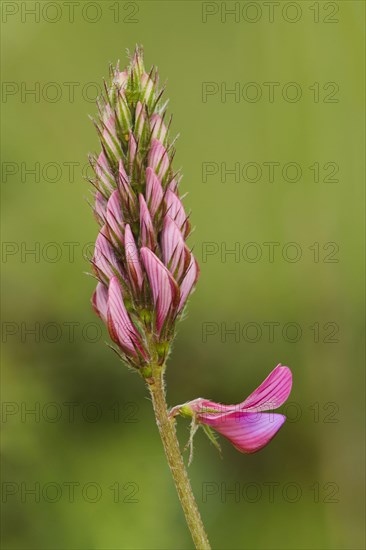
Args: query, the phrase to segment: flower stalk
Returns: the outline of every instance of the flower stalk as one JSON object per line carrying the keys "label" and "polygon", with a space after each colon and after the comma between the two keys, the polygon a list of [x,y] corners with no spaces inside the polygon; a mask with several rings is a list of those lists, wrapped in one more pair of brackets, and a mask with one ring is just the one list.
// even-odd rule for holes
{"label": "flower stalk", "polygon": [[156,419],[157,424],[163,445],[168,464],[172,474],[176,488],[195,547],[200,550],[209,550],[210,546],[192,490],[190,483],[180,450],[175,428],[175,419],[169,415],[165,397],[164,376],[163,369],[157,369],[156,375],[154,375],[148,383]]}

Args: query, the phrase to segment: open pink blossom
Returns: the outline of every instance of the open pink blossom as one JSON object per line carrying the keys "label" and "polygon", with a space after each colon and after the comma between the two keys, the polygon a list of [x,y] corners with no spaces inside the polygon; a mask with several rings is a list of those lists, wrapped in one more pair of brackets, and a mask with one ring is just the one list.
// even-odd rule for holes
{"label": "open pink blossom", "polygon": [[238,405],[224,405],[200,398],[173,408],[170,413],[171,416],[181,415],[192,417],[197,424],[209,426],[227,438],[241,453],[253,453],[261,449],[271,441],[286,420],[285,415],[273,413],[273,411],[285,402],[290,393],[292,385],[292,374],[289,367],[278,365],[263,382],[248,398]]}

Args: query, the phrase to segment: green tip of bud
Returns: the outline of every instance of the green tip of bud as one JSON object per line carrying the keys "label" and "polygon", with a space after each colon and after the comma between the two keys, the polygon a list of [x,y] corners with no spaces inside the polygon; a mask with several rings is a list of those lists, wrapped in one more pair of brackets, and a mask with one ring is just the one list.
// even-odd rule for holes
{"label": "green tip of bud", "polygon": [[169,343],[167,342],[162,342],[157,344],[156,349],[157,352],[159,357],[162,358],[166,357],[168,353],[169,349]]}
{"label": "green tip of bud", "polygon": [[140,317],[142,321],[146,324],[147,324],[151,323],[152,315],[151,317],[151,312],[145,309],[143,309],[140,314]]}
{"label": "green tip of bud", "polygon": [[152,376],[152,368],[149,366],[147,366],[140,369],[141,374],[145,379],[153,377]]}
{"label": "green tip of bud", "polygon": [[131,66],[132,69],[136,71],[136,73],[140,76],[145,72],[144,63],[144,59],[143,61],[144,56],[143,47],[142,45],[136,45],[132,59]]}
{"label": "green tip of bud", "polygon": [[186,418],[192,418],[193,416],[193,412],[189,405],[184,405],[179,409],[180,415]]}

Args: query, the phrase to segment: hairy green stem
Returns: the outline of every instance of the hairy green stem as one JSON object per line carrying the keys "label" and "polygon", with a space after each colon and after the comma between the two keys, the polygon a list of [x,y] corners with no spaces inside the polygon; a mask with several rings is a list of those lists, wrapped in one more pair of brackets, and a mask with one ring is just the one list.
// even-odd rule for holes
{"label": "hairy green stem", "polygon": [[181,454],[175,428],[175,422],[173,418],[169,418],[165,395],[163,368],[152,369],[153,375],[148,381],[148,385],[150,391],[157,424],[167,459],[175,484],[176,488],[194,544],[197,550],[210,550],[210,545],[208,539],[192,490],[191,486]]}

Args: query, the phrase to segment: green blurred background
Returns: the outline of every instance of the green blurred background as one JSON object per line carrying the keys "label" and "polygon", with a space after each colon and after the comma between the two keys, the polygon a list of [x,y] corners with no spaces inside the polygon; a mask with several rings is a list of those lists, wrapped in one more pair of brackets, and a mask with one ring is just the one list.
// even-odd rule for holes
{"label": "green blurred background", "polygon": [[[230,404],[243,400],[280,361],[293,369],[294,383],[289,406],[283,408],[290,418],[273,442],[257,455],[244,456],[222,439],[223,460],[202,433],[198,433],[190,476],[214,549],[364,549],[363,444],[363,208],[364,3],[360,1],[278,3],[271,22],[267,3],[171,1],[107,2],[74,3],[74,23],[64,2],[2,2],[2,69],[3,320],[2,422],[3,549],[189,549],[192,545],[162,451],[146,391],[140,379],[128,371],[104,344],[108,336],[88,304],[95,282],[83,274],[89,267],[83,256],[98,230],[85,199],[90,191],[81,176],[88,152],[98,150],[97,136],[87,114],[95,114],[95,85],[108,75],[108,62],[126,61],[125,49],[144,44],[146,65],[157,64],[163,81],[167,78],[174,132],[180,133],[175,164],[183,167],[182,189],[190,193],[185,201],[196,229],[191,239],[203,271],[185,322],[181,324],[168,369],[168,401],[172,405],[201,396]],[[245,93],[247,82],[256,82],[263,94],[256,103],[219,92],[236,87]],[[263,174],[257,182],[222,174],[237,163],[245,170],[260,165]],[[285,181],[281,170],[288,162],[299,164],[302,174],[298,182]],[[303,95],[296,103],[283,98],[287,83],[296,82]],[[188,424],[180,419],[178,431],[182,447],[188,438]],[[273,183],[269,181],[266,162],[279,162]],[[267,82],[276,82],[274,101],[269,101]],[[271,262],[265,242],[278,242]],[[214,92],[203,101],[202,90],[209,81]],[[236,246],[242,253],[240,259],[223,252]],[[289,262],[295,250],[291,242],[303,253],[299,261]],[[250,241],[263,256],[253,263],[254,248],[246,248]],[[210,257],[202,257],[207,243],[214,243]],[[202,177],[207,162],[216,174]],[[276,323],[273,338],[269,338],[268,323]],[[319,163],[319,178],[314,178],[314,163]],[[26,172],[39,162],[36,175]],[[224,334],[235,326],[240,335]],[[38,16],[30,15],[26,9],[38,9]],[[313,98],[319,85],[319,101]],[[33,87],[37,95],[24,93]]]}

